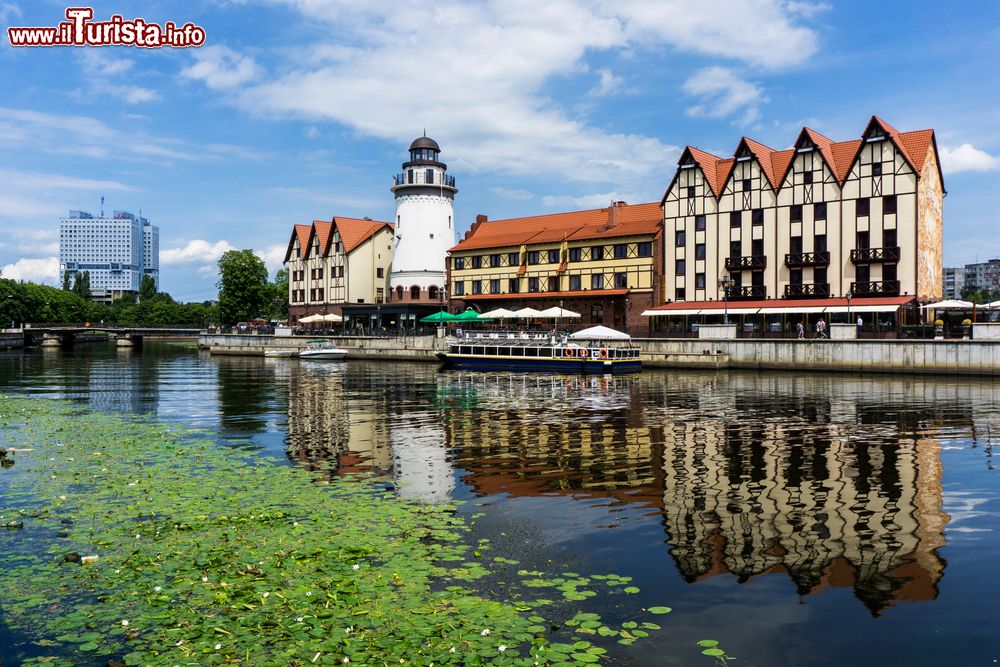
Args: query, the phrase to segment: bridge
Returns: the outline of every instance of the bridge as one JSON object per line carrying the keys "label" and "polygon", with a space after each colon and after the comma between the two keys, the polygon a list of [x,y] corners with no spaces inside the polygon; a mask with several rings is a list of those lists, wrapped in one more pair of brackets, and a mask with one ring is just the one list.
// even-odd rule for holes
{"label": "bridge", "polygon": [[202,330],[197,328],[161,327],[138,327],[103,325],[34,325],[23,328],[24,346],[40,345],[44,347],[71,347],[79,340],[103,340],[114,338],[118,347],[132,347],[141,346],[144,336],[172,336],[197,337]]}

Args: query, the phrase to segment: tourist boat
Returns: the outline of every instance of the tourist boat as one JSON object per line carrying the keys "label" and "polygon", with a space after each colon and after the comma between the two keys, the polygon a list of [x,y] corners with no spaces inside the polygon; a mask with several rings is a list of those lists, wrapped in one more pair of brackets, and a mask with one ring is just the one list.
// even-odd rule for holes
{"label": "tourist boat", "polygon": [[435,353],[445,368],[471,370],[541,371],[572,374],[610,374],[633,373],[641,371],[641,349],[631,343],[630,336],[603,326],[584,330],[560,339],[549,335],[538,337],[520,334],[500,333],[473,334],[450,343],[448,351]]}
{"label": "tourist boat", "polygon": [[341,360],[345,358],[348,353],[348,350],[336,347],[331,341],[324,339],[318,339],[307,342],[307,348],[299,353],[298,358],[308,360]]}

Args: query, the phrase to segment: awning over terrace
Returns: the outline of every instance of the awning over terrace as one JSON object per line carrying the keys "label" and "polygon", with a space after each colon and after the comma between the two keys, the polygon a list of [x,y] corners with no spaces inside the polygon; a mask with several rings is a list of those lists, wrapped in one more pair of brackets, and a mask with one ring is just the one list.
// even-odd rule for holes
{"label": "awning over terrace", "polygon": [[897,297],[875,297],[851,299],[849,304],[847,298],[811,299],[779,299],[748,301],[731,301],[727,303],[720,301],[690,301],[670,303],[644,311],[641,315],[646,317],[720,315],[727,312],[731,315],[768,314],[811,314],[896,312],[901,307],[914,301],[914,296],[901,296]]}

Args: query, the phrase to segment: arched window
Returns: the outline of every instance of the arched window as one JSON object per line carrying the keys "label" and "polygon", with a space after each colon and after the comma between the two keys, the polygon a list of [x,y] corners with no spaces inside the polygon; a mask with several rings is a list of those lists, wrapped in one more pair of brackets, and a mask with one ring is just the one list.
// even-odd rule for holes
{"label": "arched window", "polygon": [[402,301],[404,296],[404,288],[401,286],[397,286],[396,291],[396,297],[397,301]]}
{"label": "arched window", "polygon": [[430,286],[428,290],[428,298],[431,300],[437,300],[439,295],[438,293],[439,291],[437,286]]}
{"label": "arched window", "polygon": [[420,287],[415,285],[410,287],[410,298],[417,301],[420,297]]}

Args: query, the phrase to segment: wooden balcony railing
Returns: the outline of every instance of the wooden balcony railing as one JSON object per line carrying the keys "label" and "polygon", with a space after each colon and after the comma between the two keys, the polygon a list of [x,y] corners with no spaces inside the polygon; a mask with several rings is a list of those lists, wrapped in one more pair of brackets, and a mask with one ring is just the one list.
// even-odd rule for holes
{"label": "wooden balcony railing", "polygon": [[763,299],[767,298],[767,288],[763,285],[748,285],[744,286],[729,286],[724,289],[726,298],[730,300],[751,299]]}
{"label": "wooden balcony railing", "polygon": [[830,296],[830,287],[829,283],[813,283],[809,284],[789,284],[784,287],[784,298],[802,298],[819,297],[824,298]]}
{"label": "wooden balcony railing", "polygon": [[815,251],[811,252],[786,253],[784,262],[786,267],[826,266],[830,264],[830,251]]}
{"label": "wooden balcony railing", "polygon": [[855,264],[867,264],[889,262],[898,262],[900,258],[900,248],[897,246],[894,247],[874,248],[865,248],[853,249],[851,252],[851,262]]}
{"label": "wooden balcony railing", "polygon": [[733,256],[725,258],[725,268],[729,271],[756,270],[765,269],[767,265],[767,257],[763,255],[753,255],[749,256]]}
{"label": "wooden balcony railing", "polygon": [[861,296],[898,296],[900,293],[900,281],[896,280],[885,281],[851,282],[851,289],[852,295],[856,297]]}

